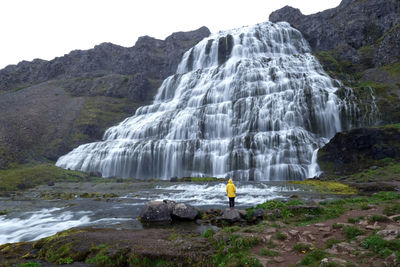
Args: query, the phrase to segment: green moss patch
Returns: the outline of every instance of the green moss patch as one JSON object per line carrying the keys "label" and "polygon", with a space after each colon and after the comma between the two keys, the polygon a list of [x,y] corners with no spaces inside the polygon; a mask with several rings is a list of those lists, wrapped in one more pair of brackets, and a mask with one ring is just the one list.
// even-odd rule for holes
{"label": "green moss patch", "polygon": [[300,181],[290,181],[290,183],[294,184],[310,186],[315,191],[326,194],[335,194],[352,195],[357,193],[357,190],[348,185],[342,183],[317,180],[313,179],[306,179],[308,180]]}
{"label": "green moss patch", "polygon": [[0,170],[0,191],[11,191],[22,190],[35,187],[35,186],[52,182],[75,182],[86,181],[90,178],[87,174],[77,171],[73,171],[67,170],[60,168],[48,163],[42,163],[44,164],[30,165],[32,164],[23,165],[19,165],[15,168],[4,170]]}

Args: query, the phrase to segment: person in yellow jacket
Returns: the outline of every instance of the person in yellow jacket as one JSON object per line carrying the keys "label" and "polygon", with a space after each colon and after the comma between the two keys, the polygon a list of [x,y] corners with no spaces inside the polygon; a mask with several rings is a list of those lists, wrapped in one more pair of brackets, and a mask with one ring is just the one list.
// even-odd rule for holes
{"label": "person in yellow jacket", "polygon": [[232,209],[234,206],[234,202],[236,195],[236,188],[234,184],[233,183],[232,179],[229,179],[228,183],[226,187],[226,191],[229,199],[229,204]]}

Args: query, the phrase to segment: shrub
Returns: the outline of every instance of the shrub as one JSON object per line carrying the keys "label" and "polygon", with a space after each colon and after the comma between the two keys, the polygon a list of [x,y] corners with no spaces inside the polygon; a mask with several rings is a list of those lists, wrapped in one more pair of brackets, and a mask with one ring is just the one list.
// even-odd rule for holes
{"label": "shrub", "polygon": [[212,238],[214,236],[215,232],[212,228],[208,228],[207,231],[206,229],[202,235],[203,237],[208,238]]}
{"label": "shrub", "polygon": [[339,240],[334,238],[330,238],[332,239],[328,239],[325,245],[326,245],[326,248],[332,248],[333,245],[343,242]]}
{"label": "shrub", "polygon": [[232,227],[227,227],[223,228],[223,231],[230,233],[236,232],[240,230],[241,228],[238,226],[230,226]]}
{"label": "shrub", "polygon": [[344,235],[347,239],[353,239],[357,236],[361,235],[365,233],[365,231],[354,226],[344,226],[342,229],[342,231]]}
{"label": "shrub", "polygon": [[325,251],[318,249],[315,250],[310,252],[306,255],[306,257],[301,261],[301,265],[309,265],[320,262],[323,258],[327,257],[328,253],[325,252]]}
{"label": "shrub", "polygon": [[312,245],[311,244],[301,243],[296,243],[295,245],[294,243],[293,250],[301,253],[305,253],[314,249]]}
{"label": "shrub", "polygon": [[276,235],[275,235],[278,240],[286,240],[287,239],[287,235],[283,233],[279,232],[276,232]]}
{"label": "shrub", "polygon": [[384,258],[385,258],[390,255],[395,251],[400,253],[400,241],[398,240],[394,240],[388,241],[377,235],[371,235],[362,242],[361,244],[364,248],[372,250],[374,253],[378,254],[379,257]]}
{"label": "shrub", "polygon": [[385,216],[374,214],[372,216],[368,218],[368,221],[373,223],[374,222],[387,222],[390,220]]}
{"label": "shrub", "polygon": [[383,214],[389,216],[400,214],[400,204],[396,203],[397,204],[390,205],[385,207],[383,211]]}

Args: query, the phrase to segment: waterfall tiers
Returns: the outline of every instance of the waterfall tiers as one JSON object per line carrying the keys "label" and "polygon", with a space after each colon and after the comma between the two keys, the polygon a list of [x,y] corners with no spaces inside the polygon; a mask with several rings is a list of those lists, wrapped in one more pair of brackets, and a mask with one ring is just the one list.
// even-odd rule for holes
{"label": "waterfall tiers", "polygon": [[318,169],[316,158],[318,149],[341,130],[340,114],[347,105],[335,95],[337,89],[311,52],[310,47],[299,31],[284,22],[276,23],[265,22],[255,25],[216,33],[209,36],[185,53],[175,75],[168,77],[159,88],[153,104],[139,108],[134,115],[106,131],[102,141],[82,145],[60,158],[55,165],[65,168],[84,171],[100,171],[104,177],[114,176],[147,179],[167,179],[174,176],[203,176],[232,177],[236,180],[293,180],[316,176]]}

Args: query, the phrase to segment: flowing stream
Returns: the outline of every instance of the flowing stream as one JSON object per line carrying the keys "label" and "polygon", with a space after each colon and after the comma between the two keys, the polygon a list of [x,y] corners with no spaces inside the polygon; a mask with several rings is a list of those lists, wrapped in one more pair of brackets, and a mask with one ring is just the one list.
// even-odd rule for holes
{"label": "flowing stream", "polygon": [[[224,209],[228,206],[225,189],[226,183],[217,182],[205,183],[135,182],[133,183],[102,183],[98,184],[88,183],[61,183],[51,187],[45,185],[25,192],[21,195],[14,196],[10,198],[0,198],[0,206],[2,210],[9,210],[8,214],[0,216],[0,245],[5,243],[36,240],[73,227],[87,227],[137,229],[141,229],[142,225],[137,219],[144,204],[149,201],[169,199],[178,202],[187,203],[203,209],[214,208]],[[293,185],[282,183],[262,183],[236,182],[238,189],[236,208],[243,209],[258,204],[270,199],[278,198],[285,199],[293,194],[297,194],[307,199],[313,198],[313,194]],[[53,194],[59,192],[72,192],[77,195],[71,199],[45,199],[42,194]],[[83,198],[82,193],[91,193],[96,192],[102,194],[114,193],[118,197],[108,198]],[[202,225],[190,224],[191,229]]]}
{"label": "flowing stream", "polygon": [[323,70],[301,33],[284,22],[275,24],[267,22],[216,33],[209,36],[185,53],[175,75],[168,77],[159,88],[153,104],[139,108],[133,116],[126,119],[118,125],[108,129],[104,135],[103,141],[82,145],[60,158],[55,165],[65,168],[84,171],[98,171],[104,176],[131,177],[142,179],[167,179],[171,177],[198,176],[232,177],[236,180],[246,181],[250,180],[261,181],[296,180],[315,176],[319,171],[316,161],[317,150],[347,124],[340,119],[341,112],[346,112],[347,105],[336,96],[333,81]]}

